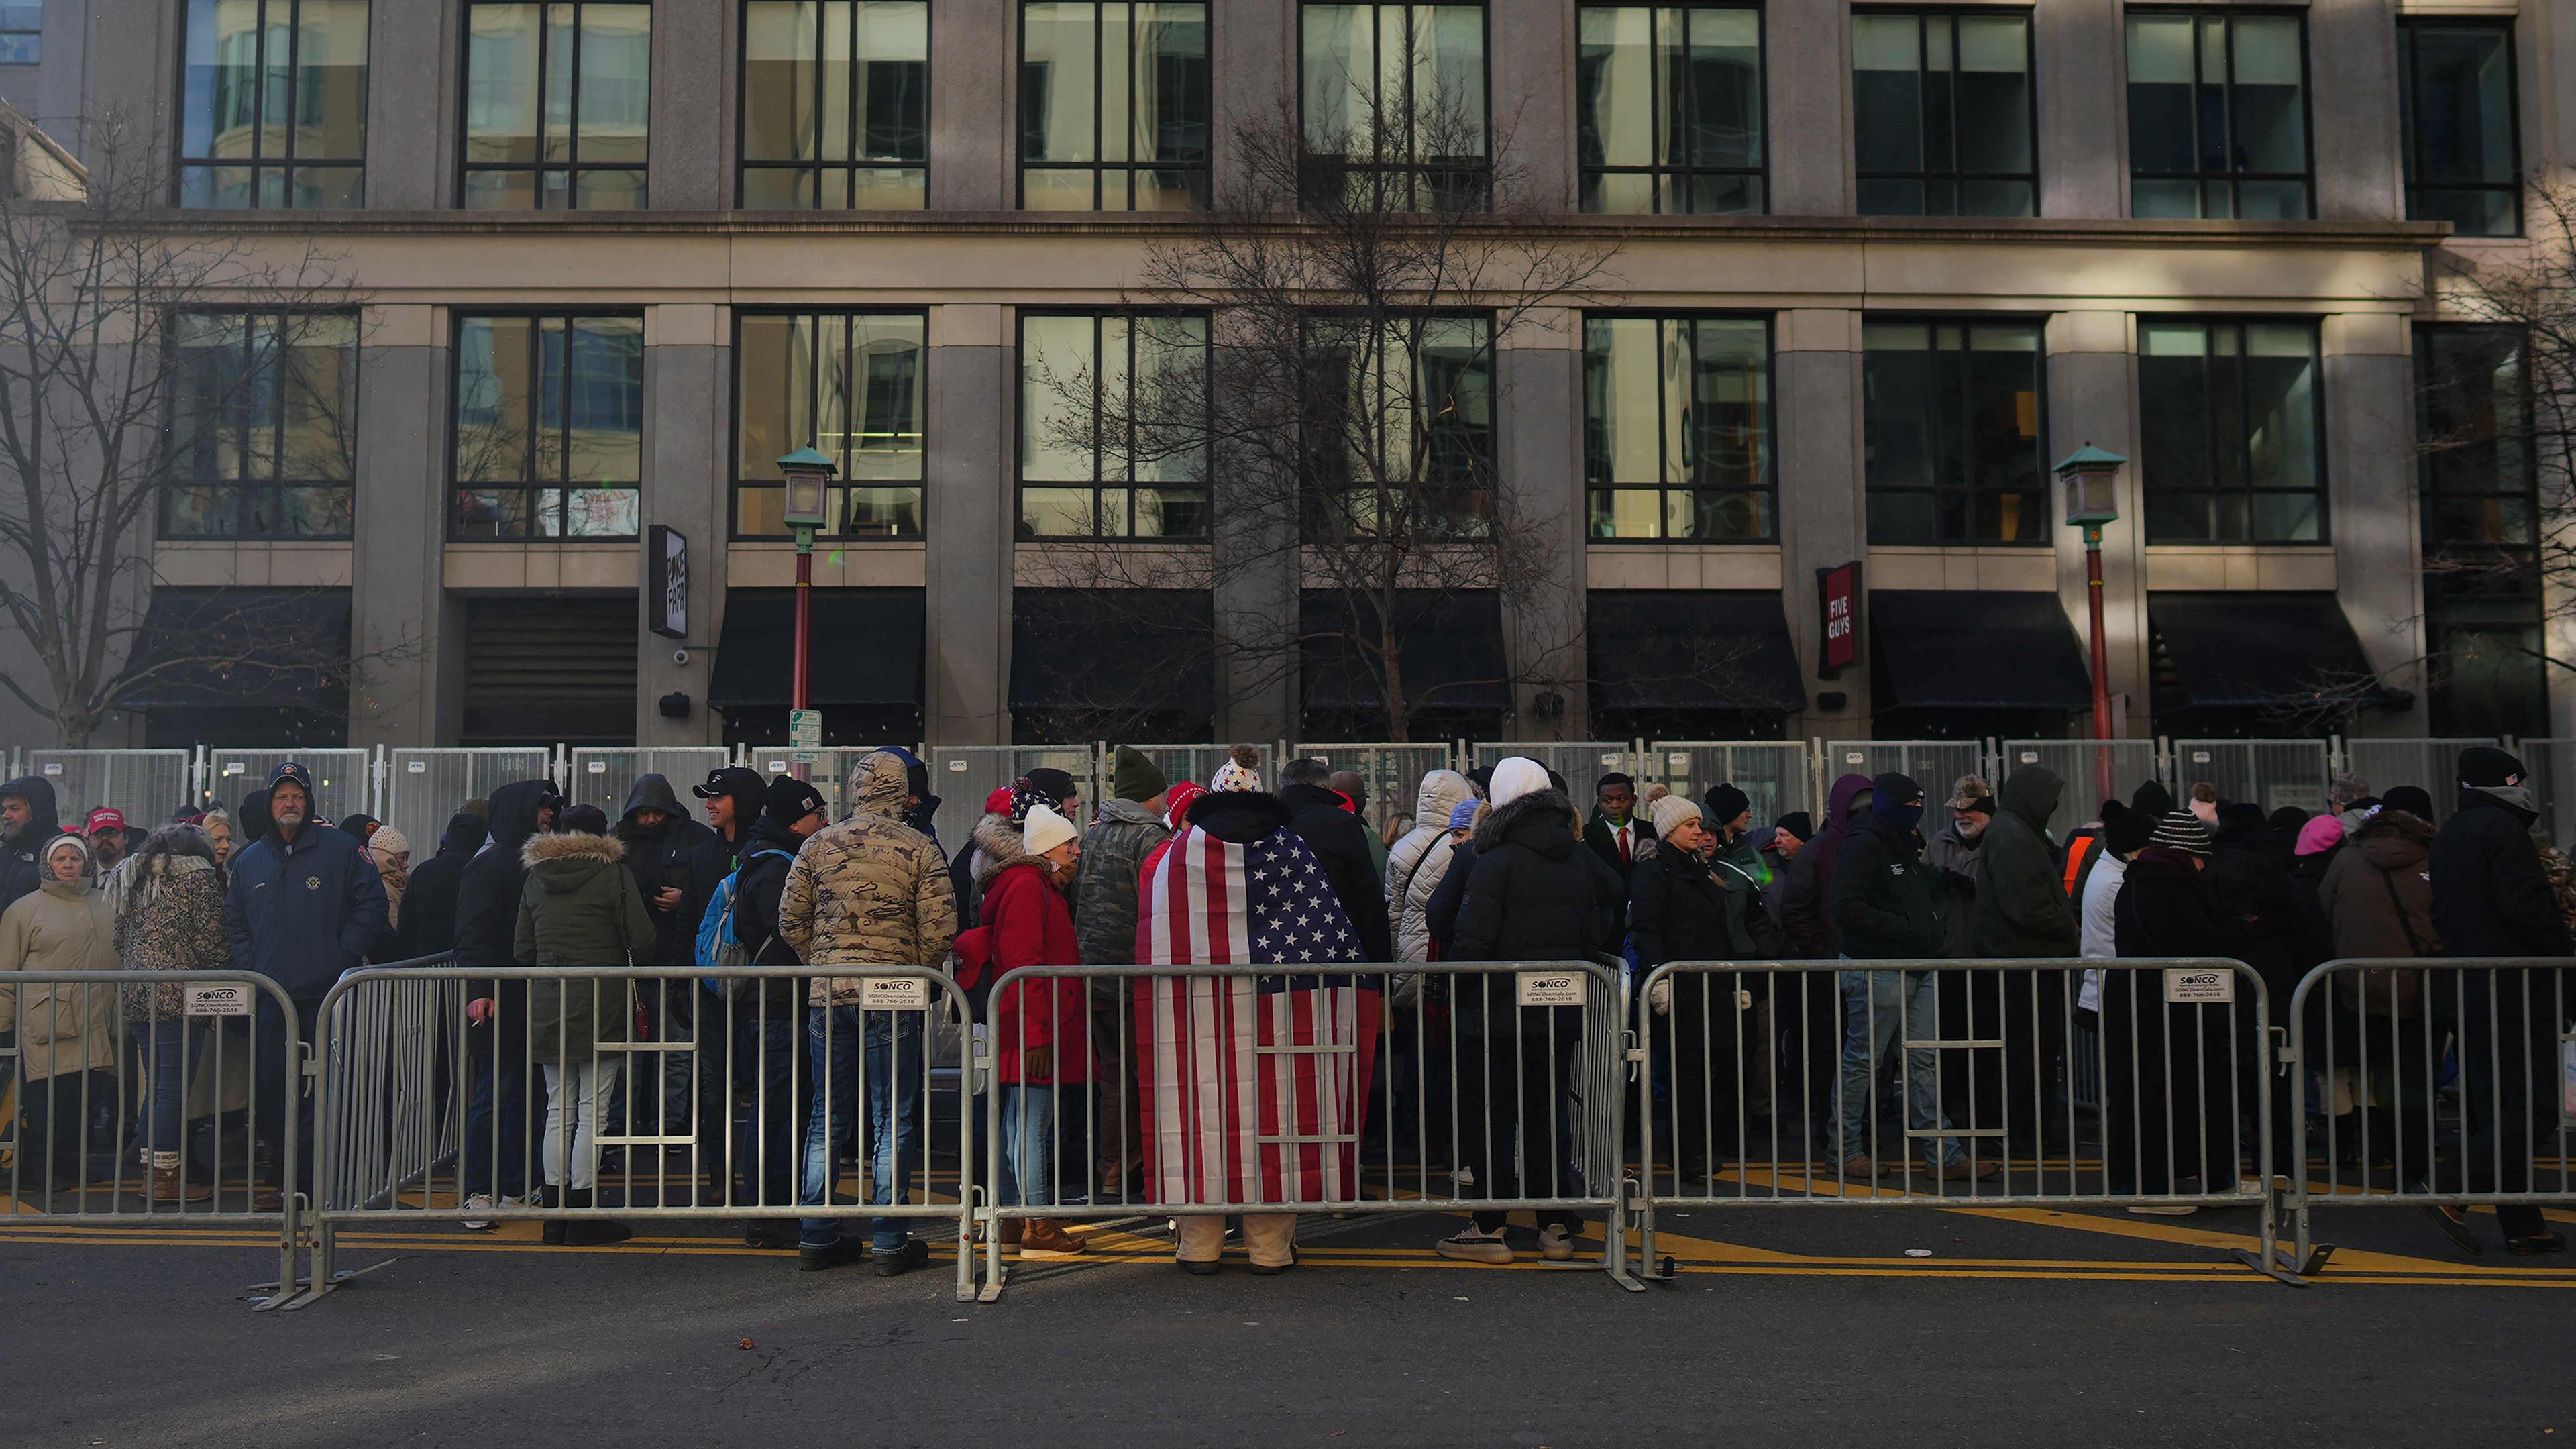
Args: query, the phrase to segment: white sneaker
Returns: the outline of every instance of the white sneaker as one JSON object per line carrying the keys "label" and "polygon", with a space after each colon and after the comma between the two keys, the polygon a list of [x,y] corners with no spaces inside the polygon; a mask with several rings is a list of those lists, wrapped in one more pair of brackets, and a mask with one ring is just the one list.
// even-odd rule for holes
{"label": "white sneaker", "polygon": [[1453,1181],[1460,1187],[1471,1187],[1475,1185],[1477,1179],[1472,1166],[1460,1166],[1453,1171]]}
{"label": "white sneaker", "polygon": [[468,1196],[463,1205],[463,1210],[467,1215],[460,1219],[460,1226],[468,1230],[488,1230],[494,1225],[488,1217],[477,1217],[472,1214],[489,1212],[495,1208],[494,1200],[489,1194],[478,1193]]}
{"label": "white sneaker", "polygon": [[1458,1234],[1439,1241],[1434,1248],[1440,1256],[1457,1260],[1501,1265],[1512,1263],[1514,1255],[1502,1230],[1487,1236],[1471,1225]]}
{"label": "white sneaker", "polygon": [[1539,1244],[1543,1257],[1549,1261],[1569,1261],[1576,1256],[1576,1244],[1572,1237],[1562,1225],[1549,1225],[1539,1234]]}
{"label": "white sneaker", "polygon": [[2198,1206],[2189,1204],[2143,1204],[2130,1206],[2125,1210],[2132,1215],[2178,1217],[2192,1215],[2198,1211]]}

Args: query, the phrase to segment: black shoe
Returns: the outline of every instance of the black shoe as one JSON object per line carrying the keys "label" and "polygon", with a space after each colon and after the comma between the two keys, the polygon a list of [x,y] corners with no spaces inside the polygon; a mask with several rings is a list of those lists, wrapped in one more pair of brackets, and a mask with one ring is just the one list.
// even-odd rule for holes
{"label": "black shoe", "polygon": [[2527,1256],[2565,1252],[2566,1242],[2564,1235],[2554,1231],[2545,1230],[2538,1233],[2517,1237],[2507,1236],[2505,1245],[2509,1253]]}
{"label": "black shoe", "polygon": [[1220,1270],[1220,1263],[1216,1260],[1192,1260],[1183,1259],[1176,1260],[1181,1271],[1194,1276],[1215,1276]]}
{"label": "black shoe", "polygon": [[[2482,1256],[2483,1246],[2468,1225],[2464,1209],[2455,1204],[2428,1204],[2424,1210],[2427,1216],[2459,1250],[2470,1256]],[[2418,1182],[2411,1190],[2419,1194],[2432,1191],[2427,1183]]]}
{"label": "black shoe", "polygon": [[[575,1218],[548,1222],[547,1227],[556,1234],[546,1240],[566,1246],[606,1246],[626,1241],[632,1237],[632,1229],[624,1223],[612,1220],[592,1218]],[[595,1204],[595,1193],[585,1190],[566,1190],[561,1197],[567,1209],[588,1209]]]}
{"label": "black shoe", "polygon": [[755,1250],[774,1251],[795,1250],[799,1245],[799,1233],[793,1226],[766,1220],[756,1220],[745,1225],[744,1238],[746,1246]]}
{"label": "black shoe", "polygon": [[822,1271],[858,1261],[867,1256],[869,1251],[866,1243],[843,1237],[830,1245],[819,1248],[799,1246],[799,1271]]}
{"label": "black shoe", "polygon": [[871,1253],[874,1275],[881,1277],[895,1277],[927,1265],[931,1257],[928,1243],[919,1239],[911,1239],[899,1250],[893,1254]]}

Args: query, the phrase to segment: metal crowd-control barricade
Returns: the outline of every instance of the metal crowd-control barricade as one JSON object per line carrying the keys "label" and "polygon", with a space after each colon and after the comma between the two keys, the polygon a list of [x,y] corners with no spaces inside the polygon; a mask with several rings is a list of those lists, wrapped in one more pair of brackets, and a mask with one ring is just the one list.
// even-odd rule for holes
{"label": "metal crowd-control barricade", "polygon": [[[2275,1226],[2265,1183],[2242,1175],[2249,1152],[2257,1173],[2273,1158],[2270,1014],[2262,980],[2241,962],[2176,958],[2151,960],[1670,962],[1647,973],[1637,994],[1642,1126],[1641,1257],[1649,1274],[1670,1277],[1672,1264],[1657,1253],[1658,1212],[1744,1208],[2238,1206],[2263,1207],[2262,1254],[2241,1257],[2272,1272]],[[2100,971],[2101,1055],[2089,1063],[2099,1139],[2087,1145],[2071,1079],[2084,973]],[[1759,1003],[1768,998],[1782,1043],[1772,1114],[1759,1119],[1748,1109]],[[1807,987],[1831,985],[1830,1006]],[[1891,1045],[1902,1053],[1891,1081]]]}
{"label": "metal crowd-control barricade", "polygon": [[[999,977],[989,1002],[990,1056],[977,1063],[988,1088],[985,1300],[998,1297],[1006,1281],[1001,1224],[1033,1218],[1118,1225],[1205,1216],[1552,1210],[1599,1213],[1606,1223],[1597,1265],[1629,1289],[1622,1166],[1627,993],[1622,975],[1594,962],[1334,964],[1320,975],[1268,965],[1022,967]],[[1043,1010],[1057,1024],[1043,1073],[1013,1013]],[[1083,1041],[1084,1080],[1060,1080],[1067,1034]],[[1120,1087],[1091,1112],[1095,1073]],[[1076,1033],[1058,1014],[1079,1012]]]}
{"label": "metal crowd-control barricade", "polygon": [[348,815],[374,810],[375,802],[371,751],[355,748],[317,748],[243,749],[210,747],[205,750],[202,770],[205,804],[231,809],[247,794],[266,788],[274,768],[288,761],[299,762],[314,779],[313,809],[319,818],[336,821]]}
{"label": "metal crowd-control barricade", "polygon": [[[319,1149],[309,1288],[289,1306],[304,1307],[359,1274],[337,1265],[342,1232],[538,1219],[564,1228],[606,1220],[751,1219],[792,1237],[796,1219],[841,1215],[847,1232],[872,1217],[956,1228],[958,1297],[974,1296],[967,1235],[975,1195],[973,1121],[960,1091],[943,1103],[931,1039],[967,1036],[972,1013],[952,980],[934,968],[881,966],[847,982],[858,1006],[811,1014],[804,993],[814,967],[748,967],[722,973],[719,993],[693,968],[629,966],[469,969],[447,956],[350,971],[321,1003]],[[643,982],[688,982],[697,999],[685,1030],[663,1040],[634,1038],[631,993]],[[683,1051],[697,1064],[685,1121],[666,1120],[656,1093],[633,1091],[660,1058]],[[855,1160],[860,1184],[844,1181],[843,1159]],[[589,1042],[572,1023],[583,1016],[593,1024]]]}
{"label": "metal crowd-control barricade", "polygon": [[[1423,776],[1437,769],[1461,768],[1451,742],[1298,742],[1288,752],[1298,757],[1319,759],[1335,770],[1350,769],[1360,774],[1367,786],[1369,801],[1365,815],[1372,827],[1383,830],[1390,821],[1413,813]],[[1276,767],[1265,774],[1265,782],[1276,789]]]}
{"label": "metal crowd-control barricade", "polygon": [[383,761],[375,813],[409,839],[414,865],[435,856],[448,819],[470,799],[487,799],[498,786],[518,780],[555,778],[557,760],[552,746],[436,748],[399,746],[389,748]]}
{"label": "metal crowd-control barricade", "polygon": [[2576,996],[2567,977],[2576,965],[2567,958],[2405,958],[2329,960],[2305,976],[2293,996],[2286,1064],[2291,1093],[2296,1163],[2282,1203],[2293,1224],[2293,1244],[2281,1270],[2304,1275],[2320,1272],[2335,1249],[2314,1242],[2311,1219],[2315,1207],[2576,1207],[2576,1173],[2568,1158],[2576,1132]]}
{"label": "metal crowd-control barricade", "polygon": [[735,751],[725,746],[670,746],[645,748],[615,747],[576,747],[569,752],[568,779],[562,782],[569,805],[590,804],[603,810],[612,822],[621,818],[627,797],[637,779],[646,774],[659,773],[669,779],[684,805],[692,803],[686,793],[691,785],[702,782],[710,771],[735,764]]}
{"label": "metal crowd-control barricade", "polygon": [[1541,742],[1476,742],[1470,746],[1469,757],[1473,767],[1490,767],[1513,755],[1531,759],[1562,776],[1579,811],[1590,812],[1598,779],[1609,772],[1636,775],[1641,767],[1633,741],[1549,741]]}
{"label": "metal crowd-control barricade", "polygon": [[1821,802],[1814,798],[1813,752],[1807,741],[1708,742],[1696,741],[1659,741],[1641,752],[1638,776],[1642,786],[1657,783],[1696,802],[1715,784],[1732,783],[1751,799],[1755,825],[1767,825],[1789,812],[1819,810]]}
{"label": "metal crowd-control barricade", "polygon": [[[891,744],[831,747],[809,752],[815,757],[806,764],[806,778],[829,802],[831,818],[838,819],[848,811],[842,796],[850,773],[861,759],[879,749],[897,747]],[[743,747],[741,763],[768,778],[794,774],[798,763],[794,745],[759,745]],[[906,742],[899,746],[926,761],[925,746]]]}
{"label": "metal crowd-control barricade", "polygon": [[2095,810],[2104,798],[2128,799],[2142,783],[2163,778],[2161,751],[2154,740],[2086,740],[2006,740],[2001,743],[1992,783],[1999,791],[2004,779],[2025,765],[2040,765],[2053,771],[2066,782],[2066,809],[2060,812],[2060,821],[2080,822],[2093,819]]}
{"label": "metal crowd-control barricade", "polygon": [[2402,738],[2346,737],[2338,741],[2336,770],[2358,776],[2375,796],[2384,796],[2388,790],[2405,784],[2425,788],[2432,797],[2436,826],[2445,820],[2458,803],[2459,787],[2457,764],[2460,752],[2471,747],[2499,745],[2499,736]]}
{"label": "metal crowd-control barricade", "polygon": [[[2576,848],[2576,739],[2521,738],[2513,741],[2512,749],[2530,773],[2529,784],[2542,811],[2545,836],[2562,850]],[[2440,803],[2456,804],[2457,786],[2454,781],[2447,790],[2428,785]]]}
{"label": "metal crowd-control barricade", "polygon": [[2267,814],[2287,806],[2318,813],[2326,809],[2331,757],[2327,740],[2174,740],[2169,747],[2172,790],[2178,802],[2186,802],[2191,785],[2205,781],[2216,785],[2222,800],[2258,802]]}
{"label": "metal crowd-control barricade", "polygon": [[[1228,761],[1231,745],[1223,743],[1207,744],[1170,744],[1113,742],[1103,743],[1100,781],[1105,794],[1113,779],[1115,749],[1123,743],[1145,755],[1161,769],[1168,782],[1192,781],[1205,786],[1218,766]],[[1258,753],[1260,769],[1265,783],[1275,783],[1277,767],[1282,763],[1276,742],[1251,742]]]}
{"label": "metal crowd-control barricade", "polygon": [[[11,1224],[70,1223],[96,1227],[273,1226],[278,1232],[279,1276],[255,1306],[265,1312],[295,1297],[300,1147],[292,1107],[307,1090],[295,1004],[275,982],[254,973],[235,971],[0,972],[0,1028],[10,1035],[0,1050],[0,1086],[13,1101],[6,1117],[5,1217]],[[153,1197],[153,1155],[177,1153],[177,1199]],[[92,1132],[102,1107],[110,1109],[112,1136],[103,1142]],[[266,1129],[272,1159],[263,1169],[252,1144]],[[277,1206],[261,1208],[263,1189],[277,1192]],[[176,1100],[166,1111],[155,1098],[162,1092]]]}
{"label": "metal crowd-control barricade", "polygon": [[[1951,815],[1946,803],[1956,778],[1989,771],[1984,745],[1978,741],[1921,741],[1827,740],[1821,776],[1828,793],[1833,780],[1850,773],[1873,777],[1890,771],[1905,773],[1925,791],[1925,809],[1919,826],[1927,841],[1947,825]],[[1819,818],[1816,822],[1819,831],[1830,828],[1831,822]]]}
{"label": "metal crowd-control barricade", "polygon": [[176,810],[197,800],[194,751],[182,749],[35,749],[27,752],[23,771],[52,784],[60,817],[67,828],[81,828],[86,811],[103,806],[120,810],[130,826],[148,830],[169,819]]}
{"label": "metal crowd-control barricade", "polygon": [[1087,810],[1099,797],[1096,753],[1090,746],[933,746],[928,757],[932,788],[943,799],[943,833],[952,849],[962,848],[993,789],[1006,787],[1036,768],[1053,768],[1066,772],[1075,780]]}

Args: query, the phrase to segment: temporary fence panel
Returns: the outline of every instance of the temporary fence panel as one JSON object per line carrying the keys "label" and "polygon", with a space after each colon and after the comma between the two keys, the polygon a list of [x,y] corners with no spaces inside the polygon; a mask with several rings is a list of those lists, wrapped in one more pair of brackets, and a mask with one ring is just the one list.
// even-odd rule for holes
{"label": "temporary fence panel", "polygon": [[[1643,1259],[1653,1273],[1658,1212],[1734,1208],[2264,1205],[2268,1189],[2242,1173],[2274,1161],[2277,1081],[2270,1068],[2269,1006],[2261,977],[2239,962],[2180,958],[1990,962],[1926,960],[1821,963],[1674,962],[1647,972],[1637,996],[1643,1101]],[[2072,1049],[2087,998],[2100,1008],[2100,1056],[2089,1063]],[[2272,1263],[2271,1216],[2266,1212],[2261,1262]],[[2098,1105],[2089,1120],[2077,1108],[2086,1094]],[[2069,1081],[2070,1067],[2091,1072],[2090,1084]]]}
{"label": "temporary fence panel", "polygon": [[673,746],[669,747],[579,747],[571,750],[564,788],[568,804],[588,804],[602,809],[612,822],[620,818],[633,785],[643,774],[664,774],[684,806],[694,803],[687,791],[704,781],[709,772],[735,764],[735,751],[725,746]]}
{"label": "temporary fence panel", "polygon": [[1006,787],[1036,768],[1051,768],[1067,772],[1076,782],[1087,818],[1090,805],[1098,799],[1096,753],[1090,746],[933,746],[928,754],[933,790],[943,798],[943,823],[954,827],[948,837],[952,848],[964,840],[982,814],[986,799],[996,789]]}
{"label": "temporary fence panel", "polygon": [[1658,784],[1697,803],[1715,784],[1730,783],[1750,797],[1755,825],[1769,825],[1785,813],[1817,810],[1820,804],[1813,799],[1813,751],[1806,741],[1729,742],[1658,741],[1641,753],[1640,785]]}
{"label": "temporary fence panel", "polygon": [[2335,772],[2351,774],[2367,786],[2369,795],[2384,797],[2391,788],[2412,784],[2428,791],[2432,798],[2436,825],[2447,818],[2457,802],[2459,787],[2457,766],[2459,753],[2466,748],[2499,745],[2499,736],[2437,738],[2342,738]]}
{"label": "temporary fence panel", "polygon": [[2175,740],[2170,747],[2171,786],[2178,802],[2187,801],[2190,787],[2198,782],[2214,783],[2223,801],[2254,801],[2268,814],[2284,807],[2295,807],[2314,814],[2326,809],[2330,758],[2327,740],[2284,740]]}
{"label": "temporary fence panel", "polygon": [[53,787],[59,817],[66,828],[80,829],[88,811],[103,806],[120,810],[129,826],[148,830],[168,820],[172,814],[198,800],[194,786],[195,752],[182,749],[36,749],[28,751],[21,772],[46,780]]}
{"label": "temporary fence panel", "polygon": [[401,831],[410,843],[415,866],[436,854],[447,820],[469,800],[488,799],[499,786],[518,780],[555,778],[556,752],[551,746],[447,748],[391,747],[386,752],[376,814],[386,823]]}
{"label": "temporary fence panel", "polygon": [[[2514,741],[2513,750],[2531,776],[2526,783],[2533,787],[2547,837],[2562,850],[2576,849],[2576,798],[2561,799],[2562,790],[2576,793],[2576,739],[2525,738]],[[2449,796],[2457,796],[2456,784],[2450,791],[2434,789],[2438,807]]]}
{"label": "temporary fence panel", "polygon": [[[1188,780],[1205,787],[1218,766],[1226,762],[1233,746],[1226,744],[1162,744],[1140,743],[1129,745],[1155,763],[1170,784]],[[1275,786],[1277,767],[1282,763],[1276,743],[1253,742],[1264,783]],[[1100,785],[1104,798],[1113,786],[1115,741],[1102,746]]]}
{"label": "temporary fence panel", "polygon": [[[807,1019],[805,967],[752,967],[721,973],[722,991],[706,987],[697,968],[642,967],[467,969],[448,956],[351,971],[324,998],[311,1288],[294,1306],[315,1301],[349,1276],[336,1263],[339,1232],[350,1227],[547,1219],[572,1243],[616,1241],[615,1221],[745,1217],[783,1244],[798,1240],[798,1219],[840,1215],[845,1241],[864,1244],[868,1218],[899,1218],[956,1232],[956,1294],[974,1296],[968,1229],[975,1193],[974,1117],[953,1073],[943,1101],[930,1042],[968,1038],[969,1006],[952,981],[938,969],[886,966],[837,983],[850,1003]],[[481,982],[498,982],[478,1025],[462,1025],[461,998]],[[654,982],[668,987],[639,1035],[630,990],[655,1001]],[[887,1134],[873,1128],[881,1119],[910,1124]]]}
{"label": "temporary fence panel", "polygon": [[[2546,1231],[2540,1210],[2576,1208],[2576,1168],[2571,1168],[2571,1119],[2576,1119],[2576,1006],[2565,958],[2411,958],[2329,960],[2302,979],[2291,1002],[2287,1085],[2296,1171],[2283,1204],[2293,1221],[2293,1245],[2284,1269],[2303,1274],[2320,1270],[2334,1249],[2315,1243],[2311,1218],[2315,1206],[2494,1207],[2504,1233],[2515,1233],[2511,1209],[2529,1209],[2528,1231]],[[2483,1219],[2442,1227],[2466,1253],[2479,1253]]]}
{"label": "temporary fence panel", "polygon": [[[1620,977],[1591,962],[1331,964],[1326,975],[1282,975],[1280,964],[1020,968],[1002,976],[992,992],[994,1089],[987,1107],[986,1299],[998,1296],[1005,1280],[998,1221],[1174,1218],[1183,1260],[1214,1261],[1227,1214],[1246,1213],[1245,1240],[1257,1266],[1285,1262],[1292,1231],[1260,1216],[1381,1210],[1599,1212],[1607,1223],[1598,1265],[1628,1286],[1621,1159],[1626,1001]],[[1022,1010],[1048,1014],[1055,1046],[1042,1066],[1017,1026]],[[1095,1116],[1087,1110],[1090,1081],[1116,1085]]]}
{"label": "temporary fence panel", "polygon": [[336,821],[352,814],[372,812],[375,806],[372,753],[367,749],[343,748],[293,749],[240,749],[208,747],[203,752],[202,775],[205,803],[234,809],[245,795],[267,788],[271,773],[280,765],[292,761],[302,766],[313,779],[316,797],[312,807],[319,818]]}
{"label": "temporary fence panel", "polygon": [[1460,768],[1453,745],[1445,742],[1298,742],[1290,748],[1295,756],[1321,760],[1335,770],[1354,770],[1365,781],[1369,798],[1365,814],[1373,828],[1383,831],[1392,820],[1413,816],[1423,777],[1434,770]]}
{"label": "temporary fence panel", "polygon": [[[899,747],[925,760],[924,747],[908,742],[897,745],[882,745],[832,747],[807,752],[814,757],[805,764],[805,777],[823,795],[829,806],[828,817],[837,820],[848,812],[844,798],[848,777],[860,759],[880,748]],[[767,777],[795,774],[798,763],[793,745],[759,745],[743,747],[741,763]]]}
{"label": "temporary fence panel", "polygon": [[2039,765],[2054,771],[2066,784],[2060,811],[2051,828],[2059,830],[2094,819],[2100,803],[2107,798],[2128,799],[2145,782],[2162,779],[2160,749],[2154,740],[2006,740],[2001,743],[1991,782],[1999,791],[2005,778],[2024,765]]}
{"label": "temporary fence panel", "polygon": [[[250,1225],[276,1230],[280,1271],[275,1290],[258,1301],[261,1309],[282,1305],[295,1294],[296,1186],[309,1166],[288,1110],[302,1096],[297,1008],[274,980],[242,971],[11,972],[0,973],[0,1086],[15,1094],[14,1109],[6,1113],[0,1211],[13,1224],[67,1222],[89,1227],[167,1228],[170,1223]],[[260,1171],[253,1136],[267,1143],[271,1172]]]}
{"label": "temporary fence panel", "polygon": [[[1874,777],[1881,773],[1898,772],[1908,775],[1925,791],[1925,809],[1919,828],[1927,840],[1947,825],[1951,815],[1946,803],[1959,776],[1988,774],[1990,769],[1982,741],[1826,741],[1821,779],[1825,786],[1848,773]],[[1831,822],[1818,819],[1819,831],[1830,827]]]}
{"label": "temporary fence panel", "polygon": [[1551,741],[1543,742],[1474,742],[1468,754],[1472,767],[1490,767],[1513,755],[1535,760],[1564,779],[1568,793],[1585,815],[1591,810],[1599,777],[1613,772],[1635,776],[1640,768],[1634,741]]}

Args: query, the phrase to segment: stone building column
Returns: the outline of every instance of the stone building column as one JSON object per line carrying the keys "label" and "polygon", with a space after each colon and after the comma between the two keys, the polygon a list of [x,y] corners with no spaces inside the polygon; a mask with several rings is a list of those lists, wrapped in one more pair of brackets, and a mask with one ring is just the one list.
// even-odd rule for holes
{"label": "stone building column", "polygon": [[[1860,600],[1863,621],[1861,661],[1829,680],[1818,674],[1823,621],[1816,571],[1866,557],[1859,387],[1861,316],[1857,311],[1816,309],[1778,313],[1775,338],[1781,529],[1786,610],[1807,696],[1804,730],[1811,738],[1864,737],[1870,718],[1868,659],[1877,642],[1867,626],[1866,598]],[[1827,712],[1815,704],[1824,691],[1846,695],[1844,708]]]}
{"label": "stone building column", "polygon": [[2405,317],[2391,313],[2329,314],[2322,323],[2330,538],[2335,547],[2337,593],[2370,663],[2390,685],[2415,692],[2415,704],[2406,712],[2371,711],[2362,718],[2372,734],[2424,735],[2425,711],[2423,591],[2420,569],[2420,521],[2411,347]]}
{"label": "stone building column", "polygon": [[445,627],[444,559],[449,359],[445,309],[428,305],[386,305],[365,310],[361,343],[352,555],[351,642],[354,664],[348,719],[349,744],[429,746],[444,743],[450,710],[442,710],[441,669],[463,646]]}
{"label": "stone building column", "polygon": [[[707,704],[726,597],[731,469],[727,455],[732,423],[725,413],[733,395],[728,310],[708,303],[660,304],[646,311],[646,460],[637,571],[637,740],[640,745],[685,745],[720,742],[723,721]],[[649,590],[659,574],[645,544],[655,523],[674,527],[688,539],[690,626],[685,642],[649,631]],[[674,690],[690,695],[691,709],[683,720],[660,715],[659,699]],[[676,664],[673,656],[685,644],[690,663]]]}
{"label": "stone building column", "polygon": [[1000,305],[962,304],[929,308],[928,415],[929,443],[926,484],[924,724],[930,741],[943,745],[1008,743],[1007,688],[1014,571],[1011,402],[1014,396],[1008,312]]}
{"label": "stone building column", "polygon": [[1766,107],[1770,130],[1769,158],[1772,214],[1794,216],[1848,215],[1852,209],[1852,153],[1848,7],[1835,3],[1802,3],[1764,7]]}
{"label": "stone building column", "polygon": [[1015,208],[1015,81],[1019,60],[1018,0],[937,0],[930,6],[930,209],[937,211],[1001,211]]}
{"label": "stone building column", "polygon": [[[1529,530],[1534,547],[1523,561],[1537,566],[1519,590],[1506,589],[1501,600],[1505,663],[1518,681],[1512,691],[1515,739],[1583,739],[1588,720],[1584,477],[1581,462],[1581,313],[1569,307],[1535,310],[1498,342],[1497,428],[1505,527]],[[1539,706],[1543,695],[1555,694],[1563,712],[1551,716]]]}

